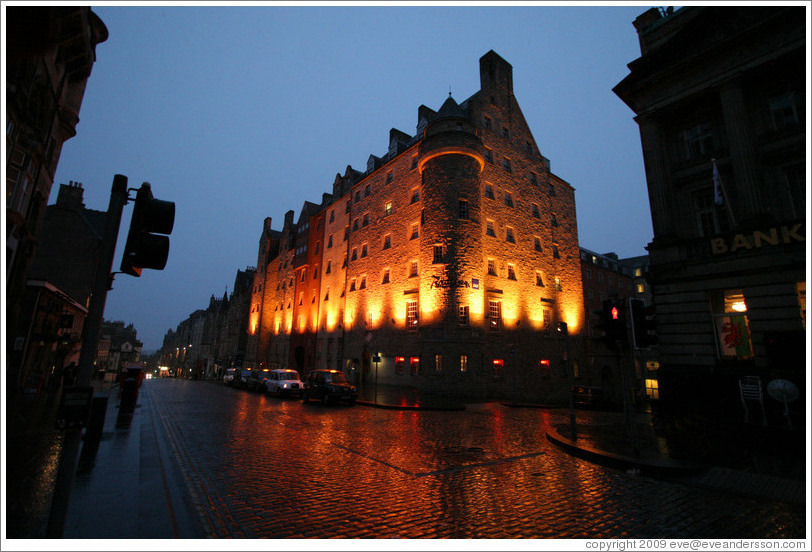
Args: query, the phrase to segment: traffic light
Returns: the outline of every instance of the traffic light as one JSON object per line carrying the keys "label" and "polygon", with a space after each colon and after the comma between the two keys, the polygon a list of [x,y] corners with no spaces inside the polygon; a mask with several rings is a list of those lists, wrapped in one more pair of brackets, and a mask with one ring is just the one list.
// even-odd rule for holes
{"label": "traffic light", "polygon": [[618,343],[625,343],[627,339],[626,328],[626,313],[622,302],[614,299],[608,299],[603,301],[603,306],[602,310],[596,312],[600,317],[600,321],[596,328],[603,331],[604,335],[600,338],[611,348],[615,348]]}
{"label": "traffic light", "polygon": [[120,267],[121,272],[140,278],[143,268],[163,270],[167,262],[169,249],[169,240],[168,235],[172,232],[175,214],[175,206],[174,202],[159,200],[153,197],[150,184],[145,182],[137,191],[136,198],[125,248]]}
{"label": "traffic light", "polygon": [[630,299],[630,307],[632,323],[632,333],[634,340],[634,344],[636,348],[648,348],[657,343],[656,329],[653,306],[647,306],[641,299]]}

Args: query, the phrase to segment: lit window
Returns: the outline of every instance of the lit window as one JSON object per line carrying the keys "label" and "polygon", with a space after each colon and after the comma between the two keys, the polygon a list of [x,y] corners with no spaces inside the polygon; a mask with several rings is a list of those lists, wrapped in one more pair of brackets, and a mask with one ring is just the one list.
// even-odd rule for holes
{"label": "lit window", "polygon": [[646,394],[647,398],[652,399],[659,399],[658,379],[645,379],[646,390]]}
{"label": "lit window", "polygon": [[419,322],[418,313],[418,301],[408,301],[406,307],[407,305],[407,329],[411,331],[416,331],[418,327]]}
{"label": "lit window", "polygon": [[411,357],[410,360],[410,370],[412,375],[418,375],[420,371],[420,358],[418,357]]}
{"label": "lit window", "polygon": [[390,215],[392,213],[392,209],[393,205],[392,201],[389,201],[385,203],[384,214],[386,216]]}
{"label": "lit window", "polygon": [[493,373],[494,377],[500,377],[502,373],[503,369],[504,363],[503,359],[494,359],[492,362],[493,369]]}
{"label": "lit window", "polygon": [[405,357],[400,356],[396,356],[398,357],[395,357],[395,368],[396,374],[400,375],[404,373],[405,363]]}
{"label": "lit window", "polygon": [[464,373],[468,371],[468,356],[466,355],[460,355],[460,372]]}
{"label": "lit window", "polygon": [[442,355],[436,353],[435,358],[435,372],[438,373],[442,371]]}
{"label": "lit window", "polygon": [[562,291],[563,289],[562,283],[560,277],[555,277],[554,282],[555,280],[555,287],[556,291]]}
{"label": "lit window", "polygon": [[637,293],[639,293],[641,294],[645,292],[645,285],[641,283],[638,283],[636,287]]}
{"label": "lit window", "polygon": [[736,289],[716,292],[711,293],[711,302],[715,323],[720,355],[725,358],[747,359],[753,356],[752,344],[749,327],[749,320],[746,302],[742,290]]}
{"label": "lit window", "polygon": [[491,331],[500,331],[501,327],[501,303],[498,301],[489,301],[489,308],[488,313],[489,323],[489,327]]}

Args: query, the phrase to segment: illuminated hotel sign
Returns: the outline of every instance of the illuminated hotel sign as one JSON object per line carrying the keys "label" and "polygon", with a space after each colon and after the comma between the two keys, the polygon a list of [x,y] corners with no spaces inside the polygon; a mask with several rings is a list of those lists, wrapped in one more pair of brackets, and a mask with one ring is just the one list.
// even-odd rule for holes
{"label": "illuminated hotel sign", "polygon": [[717,237],[710,240],[711,251],[715,256],[745,250],[758,249],[767,246],[774,246],[796,242],[800,243],[805,242],[804,229],[804,222],[799,222],[795,224],[769,228],[766,232],[757,230],[747,234],[736,234],[731,237]]}
{"label": "illuminated hotel sign", "polygon": [[436,288],[445,289],[463,287],[468,288],[470,284],[466,281],[461,279],[455,280],[450,279],[452,278],[442,278],[437,275],[433,275],[433,280],[431,284],[430,288]]}

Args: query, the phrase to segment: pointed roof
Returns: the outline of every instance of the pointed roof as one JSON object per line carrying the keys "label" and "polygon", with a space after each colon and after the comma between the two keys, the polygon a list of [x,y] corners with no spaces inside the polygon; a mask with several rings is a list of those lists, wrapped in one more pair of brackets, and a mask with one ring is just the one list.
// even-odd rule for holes
{"label": "pointed roof", "polygon": [[446,118],[466,118],[466,115],[450,94],[449,96],[438,111],[435,120]]}

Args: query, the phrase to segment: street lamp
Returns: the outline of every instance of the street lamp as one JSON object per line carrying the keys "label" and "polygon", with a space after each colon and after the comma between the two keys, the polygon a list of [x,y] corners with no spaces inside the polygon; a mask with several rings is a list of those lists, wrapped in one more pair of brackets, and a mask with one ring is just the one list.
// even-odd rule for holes
{"label": "street lamp", "polygon": [[569,414],[571,435],[573,439],[577,439],[576,423],[574,403],[574,399],[572,390],[574,386],[574,374],[572,369],[568,360],[569,352],[568,326],[566,322],[560,321],[557,326],[557,331],[559,335],[563,337],[565,350],[564,351],[564,362],[568,377],[569,387]]}

